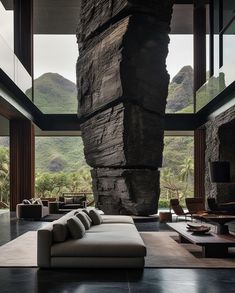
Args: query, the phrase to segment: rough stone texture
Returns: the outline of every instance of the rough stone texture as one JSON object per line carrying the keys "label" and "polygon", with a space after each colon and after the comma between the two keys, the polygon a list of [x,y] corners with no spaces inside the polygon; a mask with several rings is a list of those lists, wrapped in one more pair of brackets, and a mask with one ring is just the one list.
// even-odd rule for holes
{"label": "rough stone texture", "polygon": [[210,120],[206,125],[206,149],[205,160],[206,164],[205,183],[206,197],[212,197],[216,198],[219,203],[225,202],[231,200],[235,193],[235,183],[211,183],[209,175],[209,170],[208,161],[229,160],[231,165],[231,181],[235,182],[234,177],[235,163],[234,150],[235,144],[234,139],[235,127],[231,131],[231,126],[235,126],[234,120],[235,118],[235,105],[229,109],[221,114]]}
{"label": "rough stone texture", "polygon": [[137,105],[133,105],[127,102],[125,102],[104,111],[91,118],[81,125],[81,130],[83,134],[84,150],[85,156],[88,164],[93,167],[125,167],[148,167],[157,169],[162,163],[163,139],[163,118],[145,110]]}
{"label": "rough stone texture", "polygon": [[162,163],[163,139],[163,124],[168,90],[169,76],[166,70],[165,62],[168,51],[168,34],[173,2],[169,0],[165,1],[155,0],[144,1],[140,0],[83,0],[81,7],[81,20],[78,30],[78,41],[80,49],[80,54],[77,64],[78,106],[78,116],[82,121],[81,128],[84,145],[84,151],[87,163],[94,168],[92,171],[93,189],[97,206],[109,214],[126,214],[147,215],[157,213],[157,205],[160,192],[159,183],[159,173],[158,169]]}
{"label": "rough stone texture", "polygon": [[[169,76],[165,68],[165,62],[167,55],[169,38],[167,34],[168,29],[168,25],[159,24],[158,20],[151,16],[145,15],[134,15],[125,18],[109,28],[102,34],[94,38],[91,43],[81,55],[77,62],[78,80],[78,113],[79,117],[84,117],[94,112],[112,102],[119,100],[128,100],[138,104],[144,108],[162,115],[165,112],[166,100],[162,98],[167,96],[168,90]],[[161,32],[157,33],[155,28],[161,26]]]}
{"label": "rough stone texture", "polygon": [[154,171],[146,169],[109,169],[99,168],[92,171],[93,185],[94,196],[98,207],[104,210],[108,214],[135,214],[148,215],[156,213],[156,208],[158,204],[159,184],[158,185],[159,177],[159,171]]}
{"label": "rough stone texture", "polygon": [[[116,17],[122,18],[121,14],[132,14],[136,12],[149,15],[154,15],[159,22],[167,23],[166,24],[170,23],[171,18],[173,1],[166,0],[162,1],[158,0],[150,0],[146,1],[140,0],[81,0],[81,9],[80,22],[78,28],[78,40],[80,43],[85,41],[90,37],[95,34],[97,34],[97,30],[101,30],[103,26],[113,22],[113,19]],[[159,29],[156,27],[156,31]]]}

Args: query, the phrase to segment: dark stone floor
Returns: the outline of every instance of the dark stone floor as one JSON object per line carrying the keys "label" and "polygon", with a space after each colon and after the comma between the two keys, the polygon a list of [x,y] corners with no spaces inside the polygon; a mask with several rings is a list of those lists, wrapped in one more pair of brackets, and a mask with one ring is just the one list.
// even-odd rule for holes
{"label": "dark stone floor", "polygon": [[65,293],[69,292],[74,293],[94,293],[113,293],[117,292],[124,293],[136,292],[159,293],[219,293],[230,293],[235,292],[235,278],[234,276],[235,270],[207,269],[146,269],[142,271],[132,270],[50,270],[2,268],[0,271],[0,293],[14,292],[21,293],[42,293],[46,292],[55,293]]}
{"label": "dark stone floor", "polygon": [[[235,292],[235,270],[229,269],[146,269],[142,271],[136,270],[70,270],[66,269],[56,270],[43,270],[28,268],[0,268],[0,293],[16,292],[17,293],[39,293],[43,292],[58,293],[100,293],[130,292],[165,293],[185,293],[220,293],[224,292],[229,293]],[[30,230],[36,230],[40,227],[48,224],[44,222],[17,221],[14,214],[2,214],[0,217],[0,245],[9,241]],[[161,230],[166,229],[165,225],[156,223],[157,228]],[[140,225],[140,230],[147,228],[147,224]]]}

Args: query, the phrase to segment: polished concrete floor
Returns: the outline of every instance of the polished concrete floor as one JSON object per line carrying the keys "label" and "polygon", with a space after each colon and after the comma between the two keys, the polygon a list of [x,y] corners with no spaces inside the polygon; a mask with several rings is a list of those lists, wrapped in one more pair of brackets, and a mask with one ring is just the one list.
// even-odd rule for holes
{"label": "polished concrete floor", "polygon": [[[130,292],[165,293],[185,293],[230,293],[235,292],[235,270],[229,269],[146,269],[142,271],[136,270],[70,270],[66,269],[56,270],[41,270],[34,268],[0,268],[0,293],[11,292],[22,293],[36,293],[40,292],[63,293],[94,293],[92,292],[100,293]],[[0,245],[9,241],[30,230],[36,230],[40,227],[47,224],[43,222],[17,221],[14,214],[2,214],[0,217]],[[157,229],[164,230],[166,227],[157,223]],[[143,224],[140,229],[145,229]]]}

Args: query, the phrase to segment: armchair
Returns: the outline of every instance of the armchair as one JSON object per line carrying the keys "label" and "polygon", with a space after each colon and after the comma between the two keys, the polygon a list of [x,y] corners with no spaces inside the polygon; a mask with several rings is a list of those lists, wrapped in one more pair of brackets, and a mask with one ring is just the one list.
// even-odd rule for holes
{"label": "armchair", "polygon": [[39,219],[49,215],[49,210],[48,206],[45,206],[41,204],[25,204],[21,203],[23,204],[17,204],[16,211],[16,215],[18,219]]}

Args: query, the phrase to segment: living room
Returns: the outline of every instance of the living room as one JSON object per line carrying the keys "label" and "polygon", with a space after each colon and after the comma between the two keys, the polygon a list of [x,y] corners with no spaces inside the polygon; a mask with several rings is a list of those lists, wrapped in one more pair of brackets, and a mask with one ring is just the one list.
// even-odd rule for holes
{"label": "living room", "polygon": [[[0,75],[0,209],[0,282],[2,292],[114,292],[146,292],[150,291],[175,292],[234,291],[233,271],[235,267],[234,204],[234,80],[233,58],[234,1],[152,1],[146,4],[139,1],[79,1],[1,0],[0,5],[1,62]],[[194,208],[190,208],[189,202],[194,203]]]}

